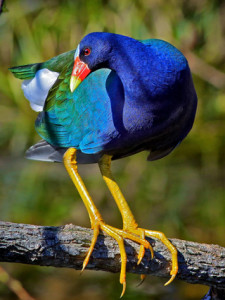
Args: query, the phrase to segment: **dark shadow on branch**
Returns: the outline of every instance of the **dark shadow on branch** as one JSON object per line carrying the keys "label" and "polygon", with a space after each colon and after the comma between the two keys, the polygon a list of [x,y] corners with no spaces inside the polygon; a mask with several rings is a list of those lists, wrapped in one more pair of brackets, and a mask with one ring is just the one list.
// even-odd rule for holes
{"label": "dark shadow on branch", "polygon": [[[91,242],[92,234],[92,230],[72,225],[72,224],[59,227],[41,226],[4,222],[0,222],[0,262],[13,262],[45,266],[62,267],[72,268],[81,270],[83,261]],[[203,244],[175,239],[170,240],[178,250],[179,271],[176,278],[191,283],[195,283],[207,285],[214,288],[214,291],[225,289],[225,248],[215,245]],[[154,249],[155,258],[151,259],[150,251],[146,251],[145,257],[139,266],[137,264],[137,254],[139,250],[139,245],[129,240],[125,240],[125,244],[128,261],[127,264],[127,272],[142,274],[149,274],[169,278],[171,257],[167,248],[159,241],[155,239],[149,239]],[[89,263],[86,269],[101,270],[115,273],[120,271],[120,254],[118,246],[115,240],[110,237],[101,234],[98,238],[97,242]]]}

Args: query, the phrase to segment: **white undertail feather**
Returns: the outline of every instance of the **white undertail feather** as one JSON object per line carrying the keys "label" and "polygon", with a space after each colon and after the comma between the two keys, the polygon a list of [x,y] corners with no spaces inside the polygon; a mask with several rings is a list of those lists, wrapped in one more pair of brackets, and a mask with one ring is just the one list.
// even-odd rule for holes
{"label": "white undertail feather", "polygon": [[38,71],[37,71],[34,78],[28,80],[24,80],[22,84],[22,89],[24,93],[24,96],[30,101],[30,105],[33,110],[37,112],[38,112],[42,111],[49,91],[57,79],[60,73],[51,71],[46,68],[45,68]]}

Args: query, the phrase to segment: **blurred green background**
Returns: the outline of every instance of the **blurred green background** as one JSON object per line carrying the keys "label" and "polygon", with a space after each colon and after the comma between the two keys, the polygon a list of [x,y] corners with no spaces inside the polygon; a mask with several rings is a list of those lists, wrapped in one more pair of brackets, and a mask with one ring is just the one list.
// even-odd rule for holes
{"label": "blurred green background", "polygon": [[[134,213],[142,227],[163,231],[168,236],[200,242],[220,244],[224,246],[225,210],[225,76],[225,1],[199,0],[175,0],[171,1],[155,0],[103,0],[69,1],[51,0],[40,1],[18,0],[6,1],[7,11],[0,16],[0,199],[0,219],[6,221],[44,225],[60,225],[70,223],[89,227],[89,220],[83,204],[63,166],[58,164],[30,161],[24,159],[24,151],[40,139],[34,129],[36,113],[31,110],[20,88],[21,82],[13,77],[7,67],[43,61],[61,53],[75,48],[81,38],[86,34],[93,31],[107,31],[127,35],[137,39],[158,38],[167,40],[183,51],[189,60],[199,100],[197,115],[193,129],[189,135],[175,151],[164,159],[150,163],[146,162],[147,153],[141,153],[113,163],[113,171]],[[13,276],[18,279],[32,296],[39,300],[96,299],[118,299],[121,291],[118,274],[86,271],[80,276],[79,271],[12,264],[3,264],[4,268]],[[201,299],[208,287],[186,284],[177,280],[168,287],[163,287],[164,279],[150,277],[138,288],[139,279],[138,275],[128,275],[127,291],[123,299],[174,299]],[[97,165],[80,166],[80,171],[90,192],[107,222],[116,226],[121,226],[121,217],[102,180]],[[15,295],[4,285],[0,283],[0,299],[18,299]]]}

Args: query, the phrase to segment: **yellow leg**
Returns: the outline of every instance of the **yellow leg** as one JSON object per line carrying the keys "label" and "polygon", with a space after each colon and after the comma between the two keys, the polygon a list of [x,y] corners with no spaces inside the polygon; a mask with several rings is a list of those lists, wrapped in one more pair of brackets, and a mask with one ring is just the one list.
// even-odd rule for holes
{"label": "yellow leg", "polygon": [[92,199],[83,182],[83,181],[78,172],[76,157],[76,149],[74,148],[69,148],[65,153],[63,159],[65,167],[77,189],[85,205],[89,215],[91,223],[92,228],[94,228],[96,223],[103,220]]}
{"label": "yellow leg", "polygon": [[[107,185],[113,197],[114,198],[121,213],[123,221],[123,229],[125,232],[129,232],[140,236],[143,240],[147,236],[157,238],[168,248],[171,253],[172,259],[171,277],[169,281],[164,285],[167,285],[172,282],[176,275],[178,271],[177,250],[166,237],[163,233],[156,231],[147,230],[139,228],[131,211],[119,187],[113,178],[111,171],[111,156],[107,155],[104,155],[99,162],[99,165],[103,178]],[[144,255],[145,249],[141,244],[140,249],[138,256],[138,264],[140,263]],[[153,251],[150,247],[152,254],[153,257]]]}
{"label": "yellow leg", "polygon": [[127,259],[124,244],[123,238],[127,238],[132,240],[140,244],[144,248],[150,248],[150,243],[143,238],[141,234],[139,238],[139,236],[135,235],[131,232],[121,230],[105,224],[101,215],[97,209],[80,176],[78,172],[77,166],[76,155],[76,149],[72,148],[69,148],[64,155],[64,164],[68,172],[80,195],[87,209],[91,223],[91,226],[94,232],[90,247],[83,263],[82,271],[84,270],[88,263],[96,242],[100,230],[104,231],[118,242],[119,247],[121,256],[121,265],[120,282],[123,286],[121,297],[122,297],[125,291],[126,285],[126,265]]}

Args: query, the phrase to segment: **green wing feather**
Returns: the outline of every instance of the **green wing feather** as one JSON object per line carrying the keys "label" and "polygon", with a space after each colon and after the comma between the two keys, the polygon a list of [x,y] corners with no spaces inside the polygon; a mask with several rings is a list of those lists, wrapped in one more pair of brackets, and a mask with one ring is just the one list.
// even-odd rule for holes
{"label": "green wing feather", "polygon": [[52,58],[46,62],[31,64],[20,66],[9,68],[9,69],[13,74],[15,77],[24,80],[33,78],[38,70],[46,68],[51,71],[61,73],[64,68],[67,64],[72,62],[73,60],[75,50],[73,50],[68,52],[64,53]]}

